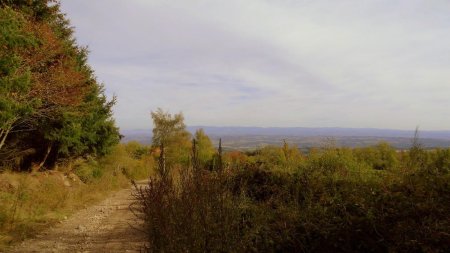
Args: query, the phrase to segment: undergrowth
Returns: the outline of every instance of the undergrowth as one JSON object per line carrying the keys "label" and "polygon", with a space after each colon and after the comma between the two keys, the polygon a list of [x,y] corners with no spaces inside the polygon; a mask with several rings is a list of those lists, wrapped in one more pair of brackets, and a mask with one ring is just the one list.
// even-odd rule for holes
{"label": "undergrowth", "polygon": [[[245,159],[241,159],[245,163],[236,165],[235,160],[222,170],[195,169],[191,167],[182,169],[170,176],[153,176],[147,188],[141,188],[138,197],[141,204],[140,213],[145,221],[148,241],[147,252],[450,252],[450,173],[449,169],[450,155],[449,150],[422,151],[398,154],[384,146],[380,146],[383,152],[331,148],[313,152],[301,159],[293,166],[280,151],[280,157],[271,157],[270,161],[257,158],[262,152],[255,152]],[[362,160],[363,156],[371,159]]]}
{"label": "undergrowth", "polygon": [[32,237],[39,231],[60,220],[64,219],[75,211],[99,201],[111,192],[122,188],[129,187],[131,178],[136,180],[147,178],[153,171],[153,159],[146,148],[136,143],[131,143],[124,145],[118,145],[111,154],[99,159],[87,158],[60,165],[56,170],[47,171],[36,173],[18,173],[7,171],[0,174],[0,251],[5,248],[27,238]]}

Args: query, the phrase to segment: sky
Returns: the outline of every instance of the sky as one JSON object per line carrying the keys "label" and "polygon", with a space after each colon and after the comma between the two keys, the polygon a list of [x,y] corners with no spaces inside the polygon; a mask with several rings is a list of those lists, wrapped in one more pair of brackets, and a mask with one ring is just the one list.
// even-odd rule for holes
{"label": "sky", "polygon": [[159,107],[172,113],[184,112],[186,125],[284,127],[336,127],[414,129],[417,125],[423,130],[450,130],[450,1],[446,0],[327,0],[188,0],[61,0],[62,10],[71,21],[79,45],[88,46],[90,52],[89,63],[93,68],[99,81],[104,83],[108,97],[117,96],[118,102],[114,109],[114,118],[121,129],[147,129],[152,127],[150,112]]}

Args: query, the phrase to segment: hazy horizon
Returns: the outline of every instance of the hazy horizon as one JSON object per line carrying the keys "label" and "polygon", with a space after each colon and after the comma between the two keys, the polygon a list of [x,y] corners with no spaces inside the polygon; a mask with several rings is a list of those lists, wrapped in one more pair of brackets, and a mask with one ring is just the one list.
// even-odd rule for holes
{"label": "hazy horizon", "polygon": [[[190,133],[194,134],[198,128],[203,128],[205,133],[218,145],[218,140],[222,139],[224,145],[229,148],[254,148],[269,145],[282,145],[283,139],[302,148],[309,147],[319,147],[334,142],[338,146],[353,147],[372,146],[382,142],[386,142],[395,147],[401,149],[405,149],[411,147],[415,134],[415,130],[374,129],[368,128],[363,129],[345,128],[272,128],[250,127],[222,127],[200,126],[188,126],[187,129]],[[419,130],[419,143],[427,148],[450,147],[450,131],[423,131]],[[137,141],[143,144],[151,144],[152,136],[152,129],[136,129],[134,130],[122,130],[123,139],[120,141],[126,143],[130,141]]]}
{"label": "hazy horizon", "polygon": [[413,130],[418,124],[421,130],[450,130],[450,70],[450,2],[442,0],[383,1],[289,1],[250,0],[246,1],[187,1],[139,0],[121,1],[117,0],[75,1],[62,0],[61,5],[75,29],[75,36],[79,44],[88,46],[90,50],[89,62],[95,71],[99,81],[104,82],[107,96],[117,95],[118,103],[114,109],[114,116],[121,129],[152,129],[150,112],[160,107],[173,113],[183,111],[187,125],[202,126],[305,127],[375,128],[380,129]]}
{"label": "hazy horizon", "polygon": [[[292,126],[288,127],[280,126],[257,126],[247,125],[249,126],[241,125],[185,125],[189,128],[200,128],[204,127],[213,128],[257,128],[268,129],[272,128],[287,129],[299,128],[316,129],[357,129],[382,130],[403,131],[414,132],[417,128],[403,129],[389,128],[367,127],[351,127],[329,126],[325,127],[321,126],[314,127],[314,126],[309,127],[299,126]],[[433,130],[419,128],[419,133],[423,131],[430,132],[449,132],[450,129],[431,129]],[[137,131],[153,129],[151,128],[120,128],[120,130],[128,131],[132,131],[136,130]]]}

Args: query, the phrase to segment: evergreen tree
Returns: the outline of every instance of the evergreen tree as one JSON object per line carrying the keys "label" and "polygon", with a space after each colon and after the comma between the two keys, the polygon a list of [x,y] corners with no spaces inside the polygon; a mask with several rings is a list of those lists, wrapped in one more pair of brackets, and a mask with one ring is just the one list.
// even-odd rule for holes
{"label": "evergreen tree", "polygon": [[87,50],[77,45],[68,21],[60,11],[58,2],[51,0],[0,0],[0,163],[4,164],[14,160],[16,165],[26,169],[33,163],[38,163],[40,168],[45,164],[50,167],[61,158],[65,159],[83,155],[102,155],[108,152],[109,148],[119,141],[119,133],[112,117],[112,107],[116,101],[106,99],[103,88],[96,80],[92,70],[87,63]]}
{"label": "evergreen tree", "polygon": [[23,16],[9,8],[1,8],[0,11],[0,150],[5,146],[6,140],[9,135],[14,129],[19,122],[23,121],[24,117],[30,114],[32,110],[32,103],[27,96],[31,85],[31,74],[29,69],[25,66],[24,61],[20,54],[23,52],[36,45],[36,41],[31,33],[25,30],[25,20]]}

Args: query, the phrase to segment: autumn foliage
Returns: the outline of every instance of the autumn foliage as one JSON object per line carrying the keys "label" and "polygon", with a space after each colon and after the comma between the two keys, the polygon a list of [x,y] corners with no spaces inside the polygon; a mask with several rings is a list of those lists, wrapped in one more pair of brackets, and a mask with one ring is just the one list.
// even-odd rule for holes
{"label": "autumn foliage", "polygon": [[23,170],[33,168],[38,170],[44,167],[51,167],[58,161],[76,156],[105,154],[113,144],[117,143],[119,139],[118,131],[111,116],[111,109],[116,99],[108,101],[104,94],[102,86],[96,80],[92,70],[87,63],[87,49],[77,45],[72,35],[72,31],[68,21],[60,11],[57,1],[42,0],[22,1],[11,1],[1,0],[0,5],[0,161],[0,166]]}

